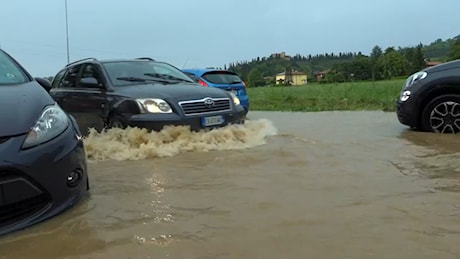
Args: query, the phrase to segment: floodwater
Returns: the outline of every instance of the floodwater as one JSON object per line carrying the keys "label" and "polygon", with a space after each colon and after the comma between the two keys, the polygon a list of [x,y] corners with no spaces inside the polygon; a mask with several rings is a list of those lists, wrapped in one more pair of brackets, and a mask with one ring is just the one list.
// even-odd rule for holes
{"label": "floodwater", "polygon": [[91,186],[90,196],[71,210],[57,217],[28,229],[0,238],[0,256],[8,258],[366,258],[460,258],[460,138],[456,136],[415,132],[399,124],[394,113],[367,112],[319,112],[313,113],[251,112],[246,127],[232,127],[204,133],[191,133],[182,128],[170,128],[161,133],[148,134],[139,130],[115,131],[101,135],[93,134],[85,141],[88,151]]}

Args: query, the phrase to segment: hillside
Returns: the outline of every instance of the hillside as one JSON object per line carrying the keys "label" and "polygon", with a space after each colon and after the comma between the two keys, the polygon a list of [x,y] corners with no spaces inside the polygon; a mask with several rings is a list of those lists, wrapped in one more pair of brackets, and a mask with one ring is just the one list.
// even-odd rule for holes
{"label": "hillside", "polygon": [[446,40],[438,39],[431,43],[426,45],[420,44],[414,47],[396,48],[392,46],[384,50],[379,46],[375,46],[370,54],[345,52],[310,55],[305,56],[300,54],[291,56],[283,52],[271,54],[267,57],[257,57],[249,61],[241,61],[229,64],[228,69],[236,72],[247,82],[249,86],[261,86],[271,84],[275,84],[274,77],[278,73],[288,71],[296,71],[308,73],[309,82],[315,81],[315,74],[327,72],[327,76],[321,79],[322,82],[337,82],[357,80],[376,80],[407,76],[409,74],[417,71],[427,66],[427,61],[439,61],[443,62],[451,59],[449,55],[453,45],[460,37],[460,35]]}

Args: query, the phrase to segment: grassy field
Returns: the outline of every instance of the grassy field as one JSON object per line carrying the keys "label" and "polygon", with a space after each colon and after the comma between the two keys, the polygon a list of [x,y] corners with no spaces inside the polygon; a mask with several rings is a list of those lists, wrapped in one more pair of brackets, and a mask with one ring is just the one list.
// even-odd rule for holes
{"label": "grassy field", "polygon": [[405,79],[399,79],[397,80],[392,80],[372,82],[354,82],[327,84],[320,84],[314,83],[304,86],[296,86],[282,87],[274,86],[270,87],[248,88],[248,93],[250,101],[250,110],[277,111],[322,111],[345,110],[372,110],[395,111],[395,103],[402,88]]}

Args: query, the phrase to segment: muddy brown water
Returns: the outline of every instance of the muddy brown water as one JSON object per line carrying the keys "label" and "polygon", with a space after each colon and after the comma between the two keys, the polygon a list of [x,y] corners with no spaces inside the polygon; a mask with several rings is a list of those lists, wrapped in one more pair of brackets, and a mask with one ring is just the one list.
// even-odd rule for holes
{"label": "muddy brown water", "polygon": [[0,256],[8,258],[262,258],[407,258],[460,258],[460,138],[456,136],[414,132],[399,124],[394,113],[367,112],[325,112],[309,113],[251,112],[248,124],[244,127],[233,127],[205,133],[193,134],[182,128],[173,128],[157,134],[148,134],[138,130],[116,131],[103,135],[92,134],[86,141],[88,151],[91,186],[90,196],[72,209],[57,217],[25,230],[0,238]]}

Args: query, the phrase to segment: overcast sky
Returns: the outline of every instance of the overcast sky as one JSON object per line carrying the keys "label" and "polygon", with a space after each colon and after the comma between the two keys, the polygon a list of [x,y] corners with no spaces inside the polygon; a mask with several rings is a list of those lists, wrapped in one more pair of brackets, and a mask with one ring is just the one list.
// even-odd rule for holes
{"label": "overcast sky", "polygon": [[[70,61],[87,57],[106,58],[118,58],[147,56],[170,63],[178,67],[219,67],[232,62],[267,56],[272,53],[285,51],[289,55],[299,54],[303,55],[347,51],[369,53],[374,45],[384,48],[391,46],[413,46],[419,43],[428,44],[439,38],[444,40],[460,34],[460,0],[245,0],[67,0],[70,55]],[[0,0],[0,46],[18,60],[35,76],[52,76],[67,63],[66,41],[65,0]]]}

